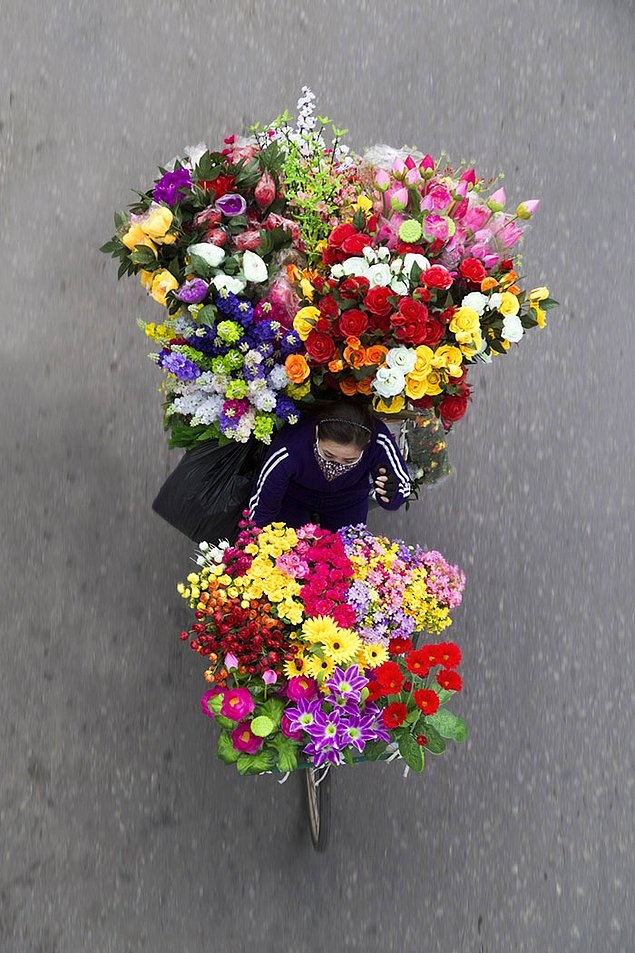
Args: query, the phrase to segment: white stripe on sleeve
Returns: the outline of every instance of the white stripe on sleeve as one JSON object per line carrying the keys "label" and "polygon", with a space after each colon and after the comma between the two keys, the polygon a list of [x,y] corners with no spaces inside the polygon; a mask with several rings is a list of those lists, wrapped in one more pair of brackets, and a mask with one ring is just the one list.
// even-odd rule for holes
{"label": "white stripe on sleeve", "polygon": [[254,492],[250,500],[250,515],[253,517],[254,512],[259,503],[261,494],[267,479],[279,464],[289,457],[289,453],[286,447],[282,447],[273,454],[266,462],[258,478]]}

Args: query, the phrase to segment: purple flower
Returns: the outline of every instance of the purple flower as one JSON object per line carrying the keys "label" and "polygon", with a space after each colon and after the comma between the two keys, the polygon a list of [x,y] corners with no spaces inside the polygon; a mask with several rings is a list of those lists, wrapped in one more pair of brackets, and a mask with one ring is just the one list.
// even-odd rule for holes
{"label": "purple flower", "polygon": [[352,665],[345,671],[338,667],[334,671],[332,675],[325,683],[332,696],[350,699],[354,701],[359,701],[362,689],[368,684],[368,679],[361,674],[357,665]]}
{"label": "purple flower", "polygon": [[255,707],[255,703],[248,689],[246,688],[237,688],[226,691],[220,711],[223,716],[236,721],[242,721]]}
{"label": "purple flower", "polygon": [[294,353],[298,353],[302,349],[303,345],[298,333],[294,330],[289,330],[284,333],[280,343],[280,348],[281,352],[284,357]]}
{"label": "purple flower", "polygon": [[158,364],[167,371],[173,374],[181,380],[194,380],[200,376],[200,369],[190,360],[183,355],[177,352],[163,352],[159,355]]}
{"label": "purple flower", "polygon": [[311,700],[304,698],[298,698],[296,706],[286,708],[287,722],[288,726],[291,731],[307,731],[313,724],[317,716],[321,711],[321,702],[319,699],[315,700]]}
{"label": "purple flower", "polygon": [[191,176],[189,170],[181,168],[170,172],[166,172],[160,180],[156,183],[153,193],[153,198],[155,202],[164,202],[172,207],[178,200],[186,195],[191,189]]}
{"label": "purple flower", "polygon": [[289,398],[284,395],[279,394],[276,401],[275,412],[280,419],[289,420],[290,418],[298,416],[298,411],[294,402]]}
{"label": "purple flower", "polygon": [[317,749],[315,745],[310,743],[303,749],[303,753],[307,756],[309,761],[316,767],[320,767],[328,762],[336,766],[343,764],[344,759],[340,749],[331,745],[326,745]]}
{"label": "purple flower", "polygon": [[343,747],[341,740],[340,722],[341,714],[338,710],[334,710],[328,713],[318,710],[315,714],[312,723],[305,728],[309,735],[314,746],[318,750],[325,746],[334,746],[339,748]]}
{"label": "purple flower", "polygon": [[193,304],[201,302],[205,299],[208,291],[208,285],[202,278],[193,278],[184,283],[175,294],[176,298],[188,304]]}
{"label": "purple flower", "polygon": [[226,217],[231,217],[241,215],[246,211],[247,203],[243,196],[237,193],[227,193],[214,202],[214,207]]}

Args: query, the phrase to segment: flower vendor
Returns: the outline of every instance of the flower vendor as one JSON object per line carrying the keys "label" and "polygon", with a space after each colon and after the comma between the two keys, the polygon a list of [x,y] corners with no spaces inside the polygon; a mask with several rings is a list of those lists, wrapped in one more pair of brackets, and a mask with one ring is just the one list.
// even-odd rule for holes
{"label": "flower vendor", "polygon": [[259,527],[279,520],[297,528],[318,518],[323,527],[334,532],[344,526],[366,522],[369,504],[369,495],[373,490],[378,503],[383,509],[396,510],[407,501],[411,489],[407,466],[388,428],[375,416],[367,405],[356,401],[331,403],[316,416],[303,417],[297,425],[283,427],[274,440],[257,479],[250,502],[250,515]]}

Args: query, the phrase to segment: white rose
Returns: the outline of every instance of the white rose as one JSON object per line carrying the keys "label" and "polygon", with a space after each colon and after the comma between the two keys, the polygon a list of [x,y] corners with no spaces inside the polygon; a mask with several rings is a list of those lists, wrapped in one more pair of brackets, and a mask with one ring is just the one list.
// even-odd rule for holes
{"label": "white rose", "polygon": [[430,266],[428,259],[423,255],[416,253],[407,253],[403,260],[404,264],[403,271],[410,278],[410,273],[414,264],[418,265],[422,272],[427,270]]}
{"label": "white rose", "polygon": [[342,264],[336,264],[332,266],[330,272],[330,276],[337,279],[341,278],[344,274],[344,270]]}
{"label": "white rose", "polygon": [[401,346],[400,347],[392,348],[388,353],[385,359],[388,366],[392,368],[400,370],[404,375],[412,371],[416,364],[417,356],[414,349]]}
{"label": "white rose", "polygon": [[401,393],[405,387],[405,376],[404,372],[396,368],[390,367],[380,367],[377,372],[371,386],[374,391],[380,396],[384,398],[392,397]]}
{"label": "white rose", "polygon": [[208,243],[198,243],[189,246],[188,251],[189,255],[194,255],[202,259],[207,264],[212,267],[217,267],[225,259],[226,255],[224,250],[218,246]]}
{"label": "white rose", "polygon": [[462,299],[462,306],[467,307],[475,311],[480,316],[482,316],[488,303],[488,299],[486,295],[476,291],[468,294]]}
{"label": "white rose", "polygon": [[231,293],[238,294],[243,291],[246,285],[245,281],[241,279],[232,277],[224,274],[219,274],[212,279],[212,283],[218,291],[225,290]]}
{"label": "white rose", "polygon": [[261,257],[252,251],[246,250],[244,253],[242,267],[245,278],[248,282],[257,283],[261,283],[268,280],[268,274],[267,265]]}
{"label": "white rose", "polygon": [[522,324],[518,315],[509,315],[504,318],[501,334],[502,338],[512,343],[517,343],[523,336],[524,331],[523,330]]}
{"label": "white rose", "polygon": [[390,258],[390,250],[385,246],[380,246],[376,251],[376,258],[380,261],[384,261]]}
{"label": "white rose", "polygon": [[390,288],[397,294],[401,296],[408,295],[410,289],[409,284],[398,278],[394,277],[390,283]]}
{"label": "white rose", "polygon": [[369,244],[362,249],[362,253],[364,257],[369,263],[373,263],[377,261],[377,255],[374,249]]}
{"label": "white rose", "polygon": [[345,260],[342,266],[344,274],[348,275],[363,276],[367,276],[369,267],[365,257],[355,256]]}
{"label": "white rose", "polygon": [[388,286],[393,276],[388,264],[382,263],[370,266],[367,271],[366,276],[368,278],[371,287],[384,286]]}
{"label": "white rose", "polygon": [[502,295],[499,293],[494,293],[489,297],[488,304],[488,308],[491,310],[497,310],[502,302]]}

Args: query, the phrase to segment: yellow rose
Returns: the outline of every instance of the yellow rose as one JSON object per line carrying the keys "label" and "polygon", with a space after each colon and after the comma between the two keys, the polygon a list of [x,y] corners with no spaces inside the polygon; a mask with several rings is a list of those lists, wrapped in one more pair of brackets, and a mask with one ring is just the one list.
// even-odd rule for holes
{"label": "yellow rose", "polygon": [[460,349],[465,356],[470,357],[474,355],[474,353],[481,350],[483,342],[480,331],[476,330],[469,335],[465,336],[460,345]]}
{"label": "yellow rose", "polygon": [[443,383],[442,376],[439,371],[434,369],[430,371],[424,385],[425,388],[424,393],[428,396],[432,396],[440,394],[443,389]]}
{"label": "yellow rose", "polygon": [[376,412],[382,414],[386,414],[399,413],[403,408],[405,404],[405,398],[401,395],[397,395],[389,402],[384,401],[382,398],[378,397],[374,398],[373,407]]}
{"label": "yellow rose", "polygon": [[549,291],[547,287],[542,286],[538,288],[533,289],[529,292],[529,296],[530,302],[537,301],[546,300],[549,296]]}
{"label": "yellow rose", "polygon": [[122,237],[121,241],[127,248],[133,251],[135,247],[139,245],[148,247],[156,254],[156,245],[144,231],[140,225],[134,223]]}
{"label": "yellow rose", "polygon": [[420,345],[415,348],[416,360],[415,364],[411,372],[407,376],[412,379],[423,380],[426,378],[432,366],[432,361],[434,354],[431,348],[425,345]]}
{"label": "yellow rose", "polygon": [[306,306],[298,311],[294,317],[293,326],[303,341],[306,340],[310,332],[321,315],[317,307],[311,306]]}
{"label": "yellow rose", "polygon": [[407,397],[413,400],[417,400],[427,395],[426,384],[426,378],[414,377],[406,374],[405,393]]}
{"label": "yellow rose", "polygon": [[433,365],[438,368],[446,369],[449,375],[453,377],[461,376],[462,354],[460,348],[450,345],[442,345],[434,352]]}
{"label": "yellow rose", "polygon": [[[140,224],[140,227],[147,236],[155,241],[166,243],[166,234],[171,226],[173,219],[173,214],[170,209],[163,206],[156,206]],[[177,236],[169,236],[173,240]]]}
{"label": "yellow rose", "polygon": [[151,288],[150,293],[154,300],[166,307],[167,294],[171,291],[175,290],[180,286],[175,277],[167,269],[162,269],[155,272]]}
{"label": "yellow rose", "polygon": [[152,284],[154,277],[154,272],[145,271],[144,269],[139,272],[139,278],[142,285],[148,292],[151,290]]}
{"label": "yellow rose", "polygon": [[480,326],[479,317],[476,311],[468,307],[464,307],[458,308],[449,324],[449,330],[454,334],[457,341],[461,344],[468,343],[472,337],[473,333],[479,331]]}
{"label": "yellow rose", "polygon": [[546,325],[546,318],[545,320],[546,311],[540,307],[539,302],[549,297],[549,289],[543,286],[538,288],[534,289],[529,292],[529,307],[535,311],[537,323],[539,327],[544,328]]}
{"label": "yellow rose", "polygon": [[505,316],[505,317],[518,314],[519,306],[518,298],[510,292],[506,291],[507,292],[502,292],[500,296],[501,300],[497,310]]}

